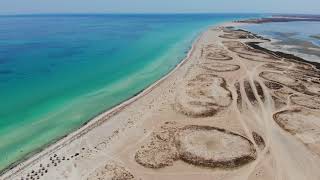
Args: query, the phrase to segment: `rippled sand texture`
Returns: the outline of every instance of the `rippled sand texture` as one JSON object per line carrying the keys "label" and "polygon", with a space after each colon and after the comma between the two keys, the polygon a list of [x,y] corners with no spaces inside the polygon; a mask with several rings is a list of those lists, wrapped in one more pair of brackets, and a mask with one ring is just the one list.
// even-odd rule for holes
{"label": "rippled sand texture", "polygon": [[125,107],[117,108],[114,113],[99,117],[97,123],[92,124],[73,136],[67,137],[65,143],[58,144],[32,160],[20,170],[14,169],[11,177],[42,179],[114,179],[118,180],[135,179],[156,179],[189,180],[193,179],[248,180],[320,180],[320,71],[311,64],[282,56],[277,53],[259,48],[256,43],[269,41],[251,33],[227,27],[220,27],[206,31],[196,43],[188,59],[164,80],[154,85],[152,89],[144,92],[134,101]]}

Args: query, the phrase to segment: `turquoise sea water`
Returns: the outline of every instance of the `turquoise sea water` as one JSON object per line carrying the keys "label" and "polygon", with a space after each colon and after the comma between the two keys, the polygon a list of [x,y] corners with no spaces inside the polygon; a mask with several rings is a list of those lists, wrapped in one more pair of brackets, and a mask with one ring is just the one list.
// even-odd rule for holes
{"label": "turquoise sea water", "polygon": [[258,16],[259,15],[229,14],[211,14],[185,15],[54,15],[4,16],[0,17],[0,155],[0,170],[40,148],[58,139],[80,127],[86,122],[98,114],[110,108],[131,97],[165,75],[179,63],[185,56],[193,41],[201,31],[205,30],[208,26],[227,21]]}

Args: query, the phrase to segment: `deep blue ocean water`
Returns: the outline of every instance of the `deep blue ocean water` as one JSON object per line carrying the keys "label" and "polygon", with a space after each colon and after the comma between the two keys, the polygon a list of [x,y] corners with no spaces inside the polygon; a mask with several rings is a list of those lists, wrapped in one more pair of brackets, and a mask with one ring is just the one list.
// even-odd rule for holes
{"label": "deep blue ocean water", "polygon": [[184,58],[192,43],[199,34],[209,26],[228,21],[254,17],[259,15],[231,14],[200,14],[144,15],[38,15],[16,16],[0,16],[0,155],[0,170],[25,157],[32,152],[58,139],[80,127],[86,122],[98,114],[110,108],[131,97],[165,75],[172,69]]}

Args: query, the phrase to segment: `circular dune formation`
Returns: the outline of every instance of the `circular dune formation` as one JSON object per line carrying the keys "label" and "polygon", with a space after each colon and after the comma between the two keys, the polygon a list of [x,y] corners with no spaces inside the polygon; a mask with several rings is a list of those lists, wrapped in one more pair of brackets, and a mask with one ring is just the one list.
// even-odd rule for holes
{"label": "circular dune formation", "polygon": [[222,42],[223,44],[224,45],[228,48],[237,48],[235,47],[242,48],[246,48],[246,46],[242,43],[238,41],[224,41]]}
{"label": "circular dune formation", "polygon": [[270,81],[277,82],[284,85],[289,87],[292,86],[298,86],[300,85],[298,80],[289,76],[288,75],[276,72],[263,71],[258,75],[266,80]]}
{"label": "circular dune formation", "polygon": [[109,163],[103,167],[96,170],[91,174],[89,176],[87,179],[88,180],[130,180],[134,179],[134,176],[126,169],[125,168],[113,163]]}
{"label": "circular dune formation", "polygon": [[195,165],[207,167],[233,168],[248,163],[256,158],[256,152],[253,145],[249,140],[242,136],[226,130],[213,127],[205,126],[201,126],[189,125],[191,126],[186,126],[180,130],[176,137],[176,145],[180,155],[181,159],[186,162]]}
{"label": "circular dune formation", "polygon": [[209,60],[222,61],[226,61],[234,59],[226,54],[229,52],[222,48],[220,46],[211,44],[211,45],[206,46],[202,51],[205,55],[205,58]]}
{"label": "circular dune formation", "polygon": [[262,57],[258,54],[254,56],[254,55],[238,54],[239,57],[246,60],[260,62],[273,62],[277,60],[275,59]]}
{"label": "circular dune formation", "polygon": [[239,65],[227,64],[215,62],[211,63],[203,63],[199,65],[202,68],[210,71],[221,72],[235,71],[240,69],[240,66]]}
{"label": "circular dune formation", "polygon": [[307,95],[316,96],[320,96],[320,84],[311,82],[304,81],[300,81],[295,75],[286,73],[282,73],[265,71],[259,74],[259,76],[265,79],[270,81],[277,82],[292,89],[296,91]]}
{"label": "circular dune formation", "polygon": [[233,59],[232,57],[227,55],[227,54],[219,52],[210,52],[206,54],[206,59],[210,60],[221,61],[228,61]]}
{"label": "circular dune formation", "polygon": [[210,44],[206,46],[203,48],[204,53],[205,52],[220,53],[221,53],[225,54],[229,52],[225,50],[222,46],[215,44]]}
{"label": "circular dune formation", "polygon": [[231,51],[236,53],[242,58],[253,61],[264,62],[273,62],[278,60],[278,58],[272,55],[259,50],[254,49],[250,48],[244,44],[240,42],[228,41],[222,43]]}
{"label": "circular dune formation", "polygon": [[278,60],[277,58],[269,54],[262,52],[258,50],[253,49],[246,47],[229,47],[229,50],[234,52],[238,54],[238,56],[244,59],[252,61],[263,62],[274,62]]}
{"label": "circular dune formation", "polygon": [[254,49],[242,43],[238,42],[224,42],[225,46],[231,51],[235,53],[240,57],[248,60],[262,62],[269,62],[274,63],[279,61],[279,58],[275,56],[259,50]]}
{"label": "circular dune formation", "polygon": [[273,91],[273,94],[279,98],[283,101],[287,102],[285,101],[287,101],[289,96],[293,95],[295,93],[296,92],[286,87],[283,88],[278,90]]}
{"label": "circular dune formation", "polygon": [[228,52],[224,49],[223,48],[222,46],[215,44],[210,44],[206,46],[205,45],[204,50],[206,51],[217,52],[222,53],[226,53]]}
{"label": "circular dune formation", "polygon": [[295,108],[297,109],[292,109],[286,110],[276,113],[273,117],[275,121],[281,128],[300,139],[303,143],[308,144],[319,143],[320,141],[320,120],[319,122],[320,113],[318,112],[305,109],[299,109]]}
{"label": "circular dune formation", "polygon": [[180,112],[188,116],[197,117],[206,117],[215,115],[219,110],[226,107],[230,105],[232,101],[232,94],[226,87],[226,83],[224,79],[220,77],[210,74],[202,74],[197,76],[182,87],[182,91],[179,91],[176,98],[175,109]]}
{"label": "circular dune formation", "polygon": [[269,70],[281,71],[285,71],[288,70],[287,65],[283,63],[267,63],[269,64],[265,64],[261,67],[268,69]]}
{"label": "circular dune formation", "polygon": [[252,58],[253,60],[256,56],[257,57],[268,59],[276,59],[275,57],[271,55],[261,51],[249,48],[250,47],[242,47],[240,48],[232,48],[233,51],[244,56],[245,57],[249,59]]}
{"label": "circular dune formation", "polygon": [[320,109],[320,97],[314,96],[316,97],[306,96],[294,95],[290,97],[291,101],[295,104],[301,106],[303,106],[307,108],[314,109]]}
{"label": "circular dune formation", "polygon": [[[320,75],[320,73],[319,72],[309,71],[304,71],[291,68],[290,69],[286,68],[285,73],[289,75],[290,76],[295,77],[295,78],[306,82],[310,82],[319,83],[320,77],[319,79]],[[319,77],[317,77],[318,75]]]}
{"label": "circular dune formation", "polygon": [[313,71],[317,69],[311,64],[303,62],[293,59],[285,59],[284,61],[288,63],[294,63],[294,68],[299,70],[306,71]]}
{"label": "circular dune formation", "polygon": [[[305,94],[313,96],[320,96],[320,84],[316,83],[308,82],[302,82],[304,88],[302,92]],[[301,92],[300,90],[299,92]]]}

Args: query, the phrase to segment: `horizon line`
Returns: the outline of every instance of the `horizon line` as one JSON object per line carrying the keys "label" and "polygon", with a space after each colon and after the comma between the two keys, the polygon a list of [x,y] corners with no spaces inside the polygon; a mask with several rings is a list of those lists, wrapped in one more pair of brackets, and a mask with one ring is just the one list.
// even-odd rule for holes
{"label": "horizon line", "polygon": [[27,16],[39,16],[44,15],[42,16],[48,15],[46,16],[61,15],[195,15],[200,14],[198,15],[205,14],[249,14],[247,15],[254,14],[260,14],[279,15],[320,15],[320,13],[316,14],[317,13],[288,13],[268,12],[77,12],[73,13],[67,12],[49,12],[47,13],[26,13],[0,14],[0,16]]}

